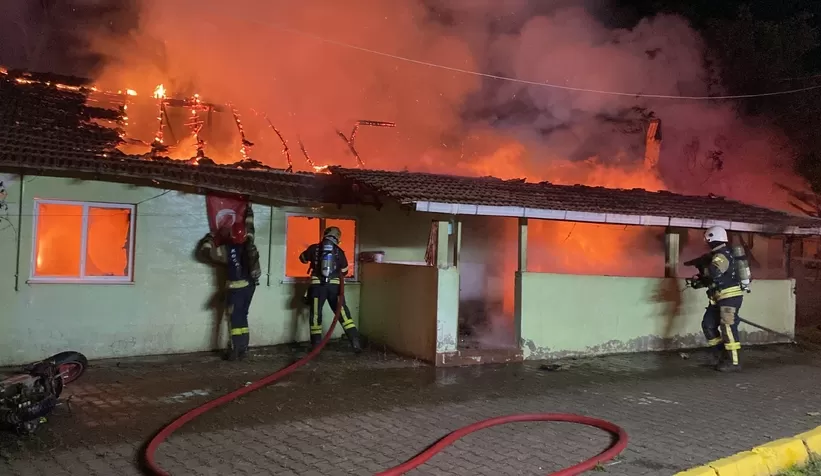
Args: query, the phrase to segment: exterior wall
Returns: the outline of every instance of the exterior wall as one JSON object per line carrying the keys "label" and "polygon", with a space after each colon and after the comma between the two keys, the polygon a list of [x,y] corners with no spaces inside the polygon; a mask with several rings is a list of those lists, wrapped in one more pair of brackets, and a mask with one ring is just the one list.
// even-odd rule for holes
{"label": "exterior wall", "polygon": [[[208,231],[204,196],[121,184],[49,177],[25,177],[21,219],[18,227],[19,177],[5,175],[8,210],[0,214],[0,365],[20,364],[68,349],[81,351],[91,358],[102,358],[202,351],[225,347],[227,340],[227,323],[213,305],[217,281],[213,268],[193,259],[195,245]],[[284,280],[286,213],[291,212],[323,213],[327,216],[358,216],[359,250],[385,249],[388,257],[423,260],[430,219],[417,214],[410,218],[396,207],[384,207],[381,212],[371,208],[341,208],[331,206],[308,210],[275,208],[254,204],[256,236],[263,272],[250,309],[251,345],[258,346],[308,340],[307,311],[300,301],[306,285]],[[137,204],[134,248],[134,282],[127,284],[27,284],[31,266],[34,198]],[[351,282],[346,286],[346,299],[356,321],[359,315],[359,283]],[[20,253],[18,288],[15,292],[15,270],[18,236]],[[324,323],[327,329],[332,311],[326,306]]]}
{"label": "exterior wall", "polygon": [[391,264],[365,263],[362,270],[363,282],[361,293],[361,301],[362,317],[360,321],[361,332],[373,343],[383,345],[395,352],[430,362],[434,361],[436,350],[436,320],[438,300],[437,279],[437,268],[431,266]]}
{"label": "exterior wall", "polygon": [[[669,279],[586,276],[534,273],[522,273],[521,345],[526,359],[553,358],[576,355],[589,355],[699,347],[705,345],[700,324],[707,300],[703,290],[684,290],[684,281]],[[742,317],[775,330],[793,335],[795,322],[794,280],[755,280],[751,294],[746,294],[741,313]],[[742,344],[779,342],[784,340],[767,333],[759,332],[742,323]]]}
{"label": "exterior wall", "polygon": [[366,263],[363,268],[363,281],[361,295],[361,331],[371,342],[384,345],[395,352],[433,363],[437,354],[456,351],[456,339],[458,328],[459,271],[456,267],[440,268],[432,266]]}
{"label": "exterior wall", "polygon": [[458,326],[460,283],[460,270],[454,266],[447,268],[437,268],[437,275],[436,340],[436,354],[457,351],[458,335]]}
{"label": "exterior wall", "polygon": [[437,215],[413,211],[403,210],[394,204],[385,204],[380,211],[371,207],[364,207],[358,210],[357,214],[360,220],[359,247],[360,251],[385,251],[385,262],[424,264],[425,256],[432,222],[436,220]]}

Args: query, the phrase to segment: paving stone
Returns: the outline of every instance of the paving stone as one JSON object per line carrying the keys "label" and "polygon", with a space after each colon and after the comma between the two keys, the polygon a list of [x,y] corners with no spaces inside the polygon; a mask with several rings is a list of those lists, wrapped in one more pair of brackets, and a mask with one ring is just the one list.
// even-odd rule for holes
{"label": "paving stone", "polygon": [[[699,364],[706,358],[697,352],[685,361],[676,355],[632,355],[566,361],[562,371],[544,372],[537,362],[472,368],[433,369],[381,353],[365,353],[356,358],[339,345],[290,376],[287,385],[268,387],[202,416],[184,427],[161,446],[156,460],[173,475],[259,474],[282,475],[369,475],[403,462],[455,428],[493,416],[518,413],[569,412],[606,419],[624,427],[630,436],[630,446],[618,459],[605,465],[607,475],[666,475],[819,426],[821,419],[809,415],[821,409],[816,383],[821,380],[821,355],[786,347],[745,349],[745,372],[723,376]],[[273,350],[244,363],[227,363],[202,355],[93,364],[86,376],[66,390],[65,397],[72,397],[71,411],[61,406],[35,436],[21,439],[8,434],[0,435],[0,475],[56,474],[140,474],[137,468],[138,449],[161,427],[188,409],[263,376],[293,360],[295,350]],[[582,461],[606,448],[611,439],[602,431],[564,423],[519,423],[485,429],[464,438],[409,475],[542,475]],[[199,389],[185,398],[174,397]]]}

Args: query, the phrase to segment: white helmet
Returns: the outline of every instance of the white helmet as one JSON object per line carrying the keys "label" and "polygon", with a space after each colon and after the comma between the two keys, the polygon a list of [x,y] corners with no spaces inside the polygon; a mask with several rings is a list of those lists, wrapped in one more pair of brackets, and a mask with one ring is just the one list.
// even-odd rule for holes
{"label": "white helmet", "polygon": [[704,234],[704,238],[707,243],[716,242],[729,242],[727,233],[725,229],[719,226],[714,226],[707,229]]}

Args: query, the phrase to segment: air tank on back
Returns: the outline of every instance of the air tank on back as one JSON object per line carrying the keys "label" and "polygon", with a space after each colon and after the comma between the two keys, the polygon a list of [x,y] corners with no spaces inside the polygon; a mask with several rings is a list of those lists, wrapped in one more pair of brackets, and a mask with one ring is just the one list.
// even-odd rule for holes
{"label": "air tank on back", "polygon": [[750,292],[751,274],[748,258],[747,259],[745,248],[741,245],[735,245],[732,249],[732,253],[735,259],[736,268],[742,289],[749,293]]}

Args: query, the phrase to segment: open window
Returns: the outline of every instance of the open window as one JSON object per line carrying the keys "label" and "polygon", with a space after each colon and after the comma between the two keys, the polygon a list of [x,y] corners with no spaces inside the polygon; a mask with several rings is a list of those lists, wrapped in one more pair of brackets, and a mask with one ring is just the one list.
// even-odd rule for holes
{"label": "open window", "polygon": [[30,282],[55,282],[109,283],[132,282],[135,205],[48,200],[36,199],[34,203],[34,238]]}
{"label": "open window", "polygon": [[308,277],[308,265],[299,262],[299,255],[310,245],[321,241],[324,228],[335,226],[341,230],[342,236],[340,247],[344,252],[349,264],[348,280],[355,281],[357,277],[356,251],[357,247],[357,226],[355,219],[345,218],[328,218],[312,216],[289,215],[286,221],[286,251],[285,274],[286,279],[299,279]]}

